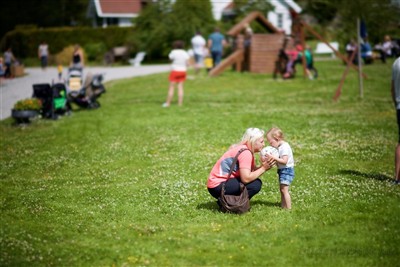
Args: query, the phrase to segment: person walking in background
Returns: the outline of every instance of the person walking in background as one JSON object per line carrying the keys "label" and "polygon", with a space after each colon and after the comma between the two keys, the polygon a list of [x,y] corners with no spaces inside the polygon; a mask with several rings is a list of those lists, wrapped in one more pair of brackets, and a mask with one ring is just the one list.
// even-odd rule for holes
{"label": "person walking in background", "polygon": [[282,131],[278,128],[275,127],[270,129],[267,133],[267,139],[270,145],[278,149],[279,157],[270,156],[275,159],[277,163],[281,197],[281,207],[285,209],[291,209],[291,199],[289,191],[289,187],[293,180],[295,175],[294,170],[294,161],[293,154],[292,150],[290,146],[284,139],[284,135]]}
{"label": "person walking in background", "polygon": [[76,68],[80,68],[81,70],[84,66],[84,59],[83,52],[79,45],[77,43],[74,48],[74,51],[72,56],[72,60],[71,67]]}
{"label": "person walking in background", "polygon": [[184,82],[186,79],[186,74],[187,68],[189,64],[190,55],[184,50],[184,42],[179,40],[174,42],[173,46],[173,50],[169,53],[169,59],[172,60],[171,68],[171,72],[169,76],[169,81],[170,81],[168,94],[167,99],[165,103],[163,103],[162,107],[169,107],[174,96],[175,86],[177,86],[178,90],[178,106],[182,106],[183,102],[184,92]]}
{"label": "person walking in background", "polygon": [[4,58],[5,70],[4,77],[6,78],[10,78],[11,76],[11,67],[14,60],[15,62],[15,58],[12,52],[12,49],[10,48],[8,48],[4,54]]}
{"label": "person walking in background", "polygon": [[215,28],[214,32],[208,36],[208,48],[210,49],[213,61],[213,67],[216,67],[221,61],[224,47],[227,44],[224,35],[220,33],[219,28]]}
{"label": "person walking in background", "polygon": [[397,121],[398,127],[398,135],[399,133],[398,142],[395,151],[395,169],[394,182],[392,183],[399,185],[400,183],[400,57],[398,58],[397,58],[392,67],[392,72],[391,91],[392,99],[394,103],[396,110]]}
{"label": "person walking in background", "polygon": [[45,70],[48,64],[48,56],[49,54],[48,47],[47,43],[43,41],[39,46],[38,49],[38,58],[39,58],[41,62],[41,66],[43,70]]}
{"label": "person walking in background", "polygon": [[381,46],[380,52],[381,58],[382,63],[386,63],[386,58],[392,56],[392,52],[393,46],[391,39],[389,35],[385,35],[384,37],[384,41]]}
{"label": "person walking in background", "polygon": [[199,31],[197,31],[195,36],[191,39],[191,42],[193,50],[195,62],[195,73],[197,74],[202,66],[203,66],[203,63],[206,46],[206,41],[201,34],[201,32]]}

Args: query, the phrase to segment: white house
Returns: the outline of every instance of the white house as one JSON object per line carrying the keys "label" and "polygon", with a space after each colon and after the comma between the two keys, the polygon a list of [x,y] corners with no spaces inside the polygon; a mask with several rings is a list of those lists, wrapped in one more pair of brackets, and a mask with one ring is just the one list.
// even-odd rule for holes
{"label": "white house", "polygon": [[87,14],[89,18],[92,18],[93,26],[97,26],[99,18],[103,27],[106,27],[110,25],[117,25],[123,27],[132,26],[132,18],[137,17],[142,9],[145,7],[148,1],[146,0],[90,0],[88,9]]}
{"label": "white house", "polygon": [[302,10],[300,6],[297,5],[294,1],[290,0],[269,0],[272,6],[274,6],[274,10],[269,12],[268,11],[267,19],[276,27],[282,30],[287,34],[291,34],[291,30],[292,22],[291,13],[296,12],[294,13],[300,14]]}
{"label": "white house", "polygon": [[210,1],[212,5],[212,9],[213,15],[215,20],[220,20],[222,16],[222,14],[227,7],[232,3],[232,0],[210,0]]}
{"label": "white house", "polygon": [[[270,2],[274,9],[265,16],[271,24],[277,28],[284,31],[287,34],[291,34],[292,16],[294,13],[298,14],[302,11],[301,7],[297,5],[294,1],[290,0],[267,0]],[[223,16],[229,16],[233,15],[233,2],[231,1],[225,2],[228,0],[211,0],[213,4],[214,17],[220,18],[222,13]],[[221,4],[221,1],[224,1],[225,7],[221,12],[221,14],[216,13],[217,11],[216,7],[218,2],[218,9]]]}

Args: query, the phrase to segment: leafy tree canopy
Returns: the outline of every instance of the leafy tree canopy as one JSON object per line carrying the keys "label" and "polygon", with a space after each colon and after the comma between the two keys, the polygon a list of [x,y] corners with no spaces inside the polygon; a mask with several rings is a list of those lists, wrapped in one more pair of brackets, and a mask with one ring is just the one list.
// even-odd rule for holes
{"label": "leafy tree canopy", "polygon": [[335,38],[344,41],[356,38],[357,32],[357,19],[363,20],[366,24],[370,43],[377,43],[382,41],[384,35],[388,34],[400,38],[399,32],[400,18],[400,5],[398,2],[391,0],[337,0],[333,1],[329,0],[299,0],[298,3],[302,5],[304,9],[303,14],[308,14],[315,18],[323,30],[329,27],[334,29]]}
{"label": "leafy tree canopy", "polygon": [[185,42],[187,49],[190,45],[190,40],[198,29],[205,37],[212,29],[215,23],[212,13],[212,7],[209,0],[197,1],[199,0],[176,0],[174,3],[170,0],[160,0],[147,6],[135,20],[136,30],[139,48],[146,51],[150,57],[165,57],[172,48],[172,43],[176,40],[181,40]]}
{"label": "leafy tree canopy", "polygon": [[[237,23],[239,22],[250,13],[254,11],[260,11],[265,17],[268,12],[272,10],[272,5],[266,0],[233,0],[233,14],[229,16],[224,18],[223,29],[227,31],[228,30]],[[260,30],[263,31],[263,28],[256,23],[251,25],[254,31],[257,32]]]}
{"label": "leafy tree canopy", "polygon": [[248,14],[253,11],[259,11],[263,14],[265,15],[269,12],[268,11],[272,10],[272,5],[268,2],[270,1],[262,0],[235,0],[233,1],[234,5],[234,10],[236,15],[236,20],[237,22]]}
{"label": "leafy tree canopy", "polygon": [[44,27],[71,26],[80,25],[90,25],[90,22],[86,16],[86,12],[88,7],[88,0],[27,0],[11,0],[1,6],[0,27],[0,37],[4,35],[9,31],[13,30],[18,25],[34,25],[40,28]]}
{"label": "leafy tree canopy", "polygon": [[341,0],[341,3],[339,11],[341,32],[341,36],[349,38],[356,36],[356,22],[357,18],[364,20],[367,26],[368,36],[371,43],[377,43],[383,40],[384,35],[388,34],[400,38],[399,32],[400,18],[400,5],[395,5],[392,0],[371,0],[367,1],[363,0],[355,0],[349,1]]}

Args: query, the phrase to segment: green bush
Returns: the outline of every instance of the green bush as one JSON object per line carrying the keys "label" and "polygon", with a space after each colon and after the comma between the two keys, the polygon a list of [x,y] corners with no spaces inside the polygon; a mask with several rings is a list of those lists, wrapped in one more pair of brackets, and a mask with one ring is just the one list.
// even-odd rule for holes
{"label": "green bush", "polygon": [[89,43],[84,46],[84,49],[86,53],[87,57],[88,60],[91,61],[101,62],[103,58],[104,53],[107,51],[106,46],[102,43]]}
{"label": "green bush", "polygon": [[[65,47],[61,52],[56,55],[55,56],[55,61],[54,63],[58,65],[59,64],[66,66],[70,65],[71,61],[72,61],[72,57],[74,50],[74,45],[70,45],[70,46]],[[86,54],[83,48],[82,50],[84,57],[84,62],[86,62]]]}
{"label": "green bush", "polygon": [[43,41],[48,42],[50,54],[57,54],[70,45],[78,44],[86,48],[87,45],[98,44],[106,51],[116,46],[120,46],[131,45],[135,40],[134,31],[132,27],[121,27],[111,26],[107,28],[71,27],[66,27],[39,29],[32,27],[22,27],[9,32],[3,37],[0,43],[0,48],[3,52],[9,47],[11,47],[15,56],[22,59],[32,57],[37,57],[37,51],[39,44]]}

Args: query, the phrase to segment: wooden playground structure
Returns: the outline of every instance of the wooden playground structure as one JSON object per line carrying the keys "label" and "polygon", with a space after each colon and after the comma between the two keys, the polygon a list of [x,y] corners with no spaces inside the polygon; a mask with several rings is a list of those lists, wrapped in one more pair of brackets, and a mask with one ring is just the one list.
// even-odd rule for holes
{"label": "wooden playground structure", "polygon": [[[248,71],[256,73],[272,73],[274,69],[274,64],[277,55],[283,44],[285,36],[267,20],[264,17],[260,12],[255,11],[249,14],[240,22],[231,28],[226,34],[234,39],[234,43],[235,45],[234,52],[226,58],[216,67],[210,71],[209,75],[214,76],[218,75],[231,66],[235,65],[236,71],[242,71],[245,58],[245,52],[248,54]],[[249,50],[245,51],[244,42],[244,36],[243,32],[245,29],[252,21],[256,21],[270,33],[268,34],[252,34]]]}
{"label": "wooden playground structure", "polygon": [[[348,68],[351,67],[357,71],[360,69],[356,66],[336,49],[310,26],[300,19],[299,13],[292,13],[293,24],[292,22],[292,36],[288,39],[285,34],[275,27],[258,11],[255,11],[250,13],[241,21],[232,27],[226,34],[234,39],[234,51],[218,65],[209,72],[209,76],[216,76],[220,74],[228,68],[234,66],[236,71],[243,71],[243,66],[247,67],[246,71],[254,73],[260,73],[271,74],[275,72],[279,61],[279,56],[285,49],[294,49],[296,44],[300,44],[303,50],[302,64],[304,77],[307,77],[306,68],[306,63],[304,49],[306,48],[305,39],[305,29],[311,34],[332,49],[336,56],[340,58],[348,64]],[[251,35],[251,41],[249,47],[245,49],[244,42],[245,37],[243,33],[246,27],[253,21],[257,21],[269,33],[259,33]],[[366,78],[365,74],[361,73],[362,77]]]}

